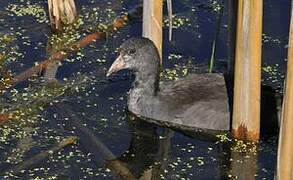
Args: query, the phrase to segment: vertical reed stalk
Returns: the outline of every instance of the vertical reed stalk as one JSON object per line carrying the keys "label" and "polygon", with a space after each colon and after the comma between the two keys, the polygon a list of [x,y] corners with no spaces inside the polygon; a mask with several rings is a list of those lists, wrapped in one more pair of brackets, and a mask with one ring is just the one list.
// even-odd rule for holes
{"label": "vertical reed stalk", "polygon": [[263,0],[238,0],[238,7],[237,29],[236,46],[236,54],[235,71],[234,90],[233,115],[232,132],[235,138],[256,141],[259,139],[260,123],[260,96],[261,74],[261,56],[262,26]]}
{"label": "vertical reed stalk", "polygon": [[223,7],[221,4],[220,10],[221,11],[217,12],[217,20],[216,31],[215,38],[212,44],[212,51],[210,59],[209,68],[208,72],[211,73],[213,72],[215,59],[215,55],[217,46],[216,47],[218,39],[220,33],[221,27],[221,21],[223,13]]}
{"label": "vertical reed stalk", "polygon": [[163,0],[144,0],[143,3],[143,37],[146,37],[152,40],[156,46],[158,50],[160,55],[161,63],[162,64],[162,30],[163,10]]}
{"label": "vertical reed stalk", "polygon": [[285,92],[283,104],[283,108],[281,122],[279,138],[278,156],[277,171],[277,180],[293,180],[293,139],[292,141],[293,133],[293,77],[293,20],[292,16],[293,10],[293,4],[291,4],[291,19],[290,24],[289,41],[288,52],[287,73],[285,87]]}

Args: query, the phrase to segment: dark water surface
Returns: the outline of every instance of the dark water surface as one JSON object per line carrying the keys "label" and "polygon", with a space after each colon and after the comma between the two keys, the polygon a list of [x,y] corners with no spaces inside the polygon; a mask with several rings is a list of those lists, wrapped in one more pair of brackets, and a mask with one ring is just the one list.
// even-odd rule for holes
{"label": "dark water surface", "polygon": [[[126,111],[127,94],[134,76],[128,71],[123,71],[106,80],[105,73],[117,55],[115,51],[124,40],[130,37],[141,35],[141,20],[135,17],[126,26],[111,34],[104,40],[95,42],[69,57],[60,64],[56,76],[58,83],[49,83],[38,76],[0,93],[0,113],[16,112],[10,121],[0,126],[0,165],[1,179],[117,179],[120,177],[141,179],[218,179],[273,179],[276,164],[277,144],[276,127],[268,126],[277,122],[270,122],[272,114],[262,117],[263,124],[270,127],[258,145],[230,139],[228,135],[207,136],[160,127],[141,121]],[[104,0],[100,1],[80,0],[76,1],[80,17],[76,25],[57,37],[51,34],[48,19],[44,14],[47,10],[46,1],[14,1],[2,0],[0,8],[0,54],[6,54],[6,60],[0,63],[2,78],[5,73],[16,75],[48,57],[59,49],[89,34],[89,29],[96,29],[98,25],[107,24],[113,21],[116,17],[125,13],[140,3],[139,1]],[[217,44],[215,72],[227,72],[228,44],[228,15],[227,2],[207,0],[181,0],[173,2],[174,25],[172,42],[168,42],[168,26],[164,28],[164,79],[174,80],[191,72],[206,72],[212,51],[212,44],[215,39],[217,29],[220,28]],[[267,96],[274,98],[273,92],[280,96],[282,91],[286,61],[289,21],[290,1],[264,0],[263,59],[263,83],[270,91]],[[39,161],[30,158],[53,147],[68,136],[78,136],[77,144],[67,146]],[[217,9],[222,3],[224,7],[220,26],[217,26],[217,17],[221,15]],[[279,103],[267,98],[264,103],[269,106]],[[54,67],[49,71],[54,75]],[[30,161],[33,165],[26,165]],[[55,42],[51,46],[49,42]]]}

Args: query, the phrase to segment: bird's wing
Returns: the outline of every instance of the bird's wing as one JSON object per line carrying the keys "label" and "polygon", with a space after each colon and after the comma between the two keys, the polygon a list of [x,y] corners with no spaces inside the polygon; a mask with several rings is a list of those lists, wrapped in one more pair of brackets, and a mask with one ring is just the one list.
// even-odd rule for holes
{"label": "bird's wing", "polygon": [[214,74],[193,74],[179,80],[178,81],[163,83],[160,85],[160,89],[159,96],[162,101],[170,101],[170,103],[176,105],[176,104],[185,105],[193,104],[195,102],[208,102],[212,100],[221,101],[227,101],[227,92],[224,77],[220,74],[212,73]]}
{"label": "bird's wing", "polygon": [[188,126],[200,128],[211,129],[228,130],[230,125],[229,118],[229,109],[227,92],[224,79],[222,75],[218,74],[194,74],[173,83],[166,83],[161,85],[161,90],[158,95],[162,104],[168,107],[162,107],[170,113],[171,113],[169,117],[177,117],[171,121],[176,123]]}

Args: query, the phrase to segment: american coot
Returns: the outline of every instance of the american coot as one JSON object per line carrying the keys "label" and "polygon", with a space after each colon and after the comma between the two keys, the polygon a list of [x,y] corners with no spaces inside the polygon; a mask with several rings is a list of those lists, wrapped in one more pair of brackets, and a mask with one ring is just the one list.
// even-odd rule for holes
{"label": "american coot", "polygon": [[123,43],[120,48],[120,55],[114,62],[108,71],[107,76],[122,69],[130,69],[134,71],[136,78],[128,99],[128,110],[140,117],[148,118],[166,125],[184,127],[191,129],[230,130],[230,118],[228,100],[224,77],[220,74],[191,74],[186,77],[173,82],[159,82],[159,56],[158,51],[152,41],[146,38],[131,38]]}

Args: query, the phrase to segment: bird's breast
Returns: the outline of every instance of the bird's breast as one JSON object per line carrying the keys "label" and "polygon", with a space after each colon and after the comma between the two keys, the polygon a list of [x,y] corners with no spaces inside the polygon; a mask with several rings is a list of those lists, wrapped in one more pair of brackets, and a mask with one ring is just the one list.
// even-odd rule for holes
{"label": "bird's breast", "polygon": [[141,114],[141,96],[139,92],[140,91],[135,90],[131,89],[133,90],[130,90],[128,101],[128,110],[135,114]]}

